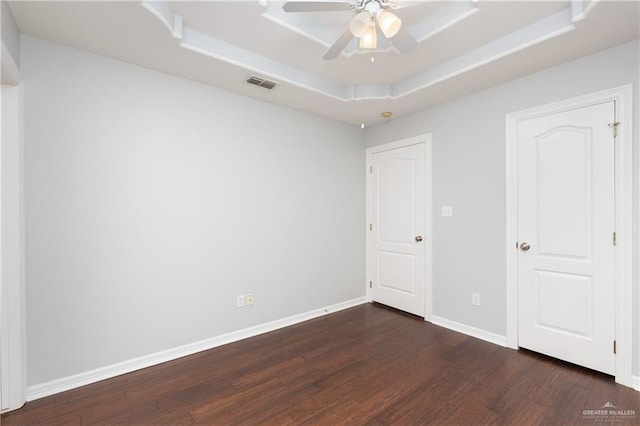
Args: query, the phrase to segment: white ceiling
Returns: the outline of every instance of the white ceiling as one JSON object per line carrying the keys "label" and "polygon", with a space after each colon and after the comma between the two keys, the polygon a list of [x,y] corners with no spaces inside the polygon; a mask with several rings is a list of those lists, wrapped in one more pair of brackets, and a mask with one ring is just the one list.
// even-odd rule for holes
{"label": "white ceiling", "polygon": [[[392,111],[393,118],[619,44],[640,38],[640,1],[570,1],[397,1],[401,7],[394,12],[403,20],[403,26],[420,42],[414,51],[401,54],[383,39],[377,51],[358,51],[354,40],[336,60],[326,61],[321,56],[348,25],[354,12],[284,13],[281,1],[241,1],[43,1],[8,1],[20,32],[194,80],[277,104],[304,110],[348,123],[373,125],[382,122],[381,111]],[[251,74],[280,83],[271,91],[244,83]]]}

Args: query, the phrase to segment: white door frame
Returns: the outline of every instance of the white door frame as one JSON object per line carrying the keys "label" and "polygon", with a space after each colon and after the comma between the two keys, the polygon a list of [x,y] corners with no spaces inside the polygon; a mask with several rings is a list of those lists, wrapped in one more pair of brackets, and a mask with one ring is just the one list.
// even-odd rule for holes
{"label": "white door frame", "polygon": [[518,252],[515,246],[517,241],[517,130],[518,122],[546,115],[607,102],[614,101],[616,106],[615,121],[620,122],[615,143],[615,231],[617,235],[617,243],[615,251],[615,332],[617,348],[615,374],[615,382],[632,387],[632,311],[633,307],[632,276],[632,207],[633,198],[632,185],[633,181],[632,168],[632,84],[602,91],[509,114],[505,116],[506,134],[505,142],[506,160],[506,229],[507,327],[507,346],[518,350],[518,317],[517,258]]}
{"label": "white door frame", "polygon": [[24,262],[23,159],[23,86],[2,85],[0,120],[0,131],[2,142],[0,152],[0,379],[0,411],[4,412],[20,408],[26,402],[26,338]]}
{"label": "white door frame", "polygon": [[425,176],[426,180],[425,209],[425,254],[426,258],[425,265],[425,321],[431,321],[432,309],[432,246],[433,236],[432,232],[431,189],[431,133],[423,135],[375,146],[366,149],[366,221],[366,296],[368,301],[372,303],[371,284],[373,275],[371,257],[372,253],[371,248],[372,244],[369,224],[372,223],[372,199],[371,192],[372,188],[370,168],[372,163],[372,154],[418,144],[424,144],[425,148]]}

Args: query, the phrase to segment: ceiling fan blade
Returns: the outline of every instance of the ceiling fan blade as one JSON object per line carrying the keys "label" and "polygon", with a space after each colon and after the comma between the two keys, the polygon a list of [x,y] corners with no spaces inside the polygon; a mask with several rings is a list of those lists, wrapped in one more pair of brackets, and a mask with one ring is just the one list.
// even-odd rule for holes
{"label": "ceiling fan blade", "polygon": [[413,49],[417,46],[417,42],[413,36],[405,29],[401,28],[395,36],[390,39],[391,43],[402,53],[408,52]]}
{"label": "ceiling fan blade", "polygon": [[323,59],[328,60],[335,59],[343,50],[351,40],[353,36],[349,28],[347,28],[341,35],[327,51],[323,57]]}
{"label": "ceiling fan blade", "polygon": [[351,10],[351,2],[321,1],[288,1],[283,6],[283,10],[286,12],[321,12],[340,11]]}

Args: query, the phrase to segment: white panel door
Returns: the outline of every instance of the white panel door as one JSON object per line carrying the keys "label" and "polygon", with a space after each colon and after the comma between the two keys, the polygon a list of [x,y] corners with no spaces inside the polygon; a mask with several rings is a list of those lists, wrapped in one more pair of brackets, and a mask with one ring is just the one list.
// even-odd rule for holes
{"label": "white panel door", "polygon": [[518,253],[519,346],[610,374],[615,370],[613,343],[615,334],[614,247],[614,138],[608,123],[614,122],[614,103],[610,102],[523,121],[518,124]]}
{"label": "white panel door", "polygon": [[375,153],[371,157],[371,251],[370,255],[372,280],[371,294],[374,301],[420,316],[425,316],[425,238],[430,237],[424,235],[426,224],[426,190],[425,147],[423,143]]}

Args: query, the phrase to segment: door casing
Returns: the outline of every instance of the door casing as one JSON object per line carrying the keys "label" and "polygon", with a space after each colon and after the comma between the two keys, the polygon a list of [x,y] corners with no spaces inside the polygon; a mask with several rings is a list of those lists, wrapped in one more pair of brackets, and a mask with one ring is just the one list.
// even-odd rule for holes
{"label": "door casing", "polygon": [[23,84],[16,86],[2,85],[1,118],[2,147],[0,154],[0,330],[0,411],[4,412],[20,408],[26,400],[26,306],[24,260],[24,223],[23,153],[24,141]]}
{"label": "door casing", "polygon": [[417,144],[423,143],[425,147],[425,175],[426,181],[425,188],[426,192],[425,197],[426,208],[425,221],[425,233],[424,238],[426,262],[425,263],[425,321],[431,321],[432,309],[432,243],[431,180],[431,133],[418,136],[367,148],[366,151],[366,167],[365,171],[366,177],[366,206],[367,218],[365,226],[366,238],[366,296],[368,301],[372,302],[372,297],[370,285],[373,276],[371,256],[371,247],[372,243],[371,234],[369,230],[369,225],[372,221],[372,204],[371,189],[372,191],[370,168],[372,161],[372,155],[379,152],[391,150]]}
{"label": "door casing", "polygon": [[633,200],[632,149],[632,84],[602,91],[509,114],[505,116],[506,192],[506,253],[507,337],[507,346],[518,350],[518,281],[517,258],[518,252],[515,246],[517,239],[517,122],[611,101],[616,103],[615,121],[619,123],[615,146],[615,231],[617,235],[617,243],[615,251],[615,318],[616,357],[615,382],[632,387],[632,310],[633,306],[632,279],[632,207]]}

